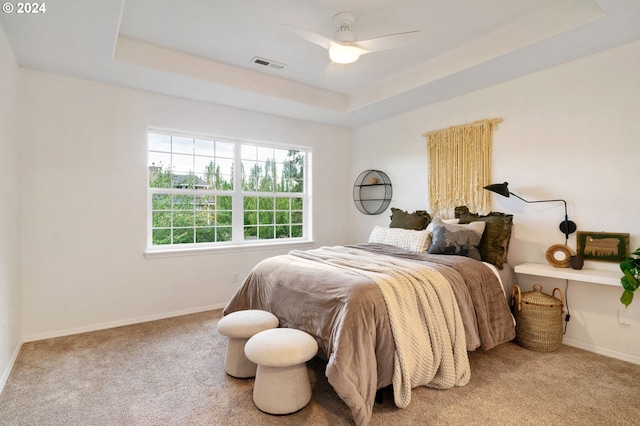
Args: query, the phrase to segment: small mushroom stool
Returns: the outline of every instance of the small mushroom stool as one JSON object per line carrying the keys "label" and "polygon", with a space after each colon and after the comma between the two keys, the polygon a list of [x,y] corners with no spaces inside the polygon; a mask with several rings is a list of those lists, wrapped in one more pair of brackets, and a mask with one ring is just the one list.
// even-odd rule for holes
{"label": "small mushroom stool", "polygon": [[219,333],[229,338],[228,343],[225,360],[225,372],[231,376],[238,378],[249,378],[255,376],[257,368],[256,364],[247,359],[244,352],[245,345],[249,338],[262,331],[278,327],[279,321],[277,317],[270,312],[259,310],[243,310],[231,313],[225,316],[218,321],[217,328]]}
{"label": "small mushroom stool", "polygon": [[247,357],[258,365],[253,393],[254,404],[262,411],[271,414],[288,414],[299,410],[308,404],[311,398],[311,387],[306,362],[315,356],[318,350],[318,344],[312,336],[300,330],[288,328],[278,328],[263,331],[251,337],[245,346],[245,353]]}

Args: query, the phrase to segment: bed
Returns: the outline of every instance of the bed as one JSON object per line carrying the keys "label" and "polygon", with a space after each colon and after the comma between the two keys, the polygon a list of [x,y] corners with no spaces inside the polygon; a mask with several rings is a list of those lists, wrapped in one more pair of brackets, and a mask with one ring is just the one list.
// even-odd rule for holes
{"label": "bed", "polygon": [[[506,299],[514,283],[513,269],[506,263],[499,265],[457,254],[430,253],[428,248],[438,243],[436,233],[444,224],[434,218],[437,227],[430,230],[391,230],[385,226],[373,231],[368,243],[346,246],[325,247],[304,251],[294,250],[287,254],[266,259],[255,266],[223,311],[223,315],[244,309],[262,309],[273,313],[280,319],[280,326],[303,330],[315,338],[319,346],[318,356],[327,361],[326,376],[338,395],[350,408],[356,425],[367,425],[371,418],[377,390],[393,385],[395,404],[402,409],[410,403],[412,387],[423,386],[443,389],[466,384],[470,378],[467,351],[488,350],[515,337],[514,323]],[[396,235],[408,232],[413,236],[399,243]],[[376,232],[386,237],[376,239]]]}

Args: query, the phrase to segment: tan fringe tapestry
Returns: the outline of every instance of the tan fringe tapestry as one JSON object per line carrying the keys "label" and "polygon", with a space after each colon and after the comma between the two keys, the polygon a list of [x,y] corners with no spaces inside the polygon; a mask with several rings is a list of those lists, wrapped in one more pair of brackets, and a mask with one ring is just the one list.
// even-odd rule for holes
{"label": "tan fringe tapestry", "polygon": [[467,124],[430,132],[423,134],[427,139],[429,174],[429,188],[430,214],[444,218],[453,218],[455,206],[468,206],[471,212],[489,213],[491,206],[490,192],[482,188],[491,183],[491,167],[492,135],[494,127],[503,119],[488,119]]}

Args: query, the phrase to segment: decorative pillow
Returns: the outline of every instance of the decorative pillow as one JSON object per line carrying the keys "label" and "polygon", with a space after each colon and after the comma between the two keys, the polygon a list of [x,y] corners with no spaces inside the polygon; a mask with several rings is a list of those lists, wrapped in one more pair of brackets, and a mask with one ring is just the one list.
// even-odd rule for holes
{"label": "decorative pillow", "polygon": [[392,213],[391,218],[390,228],[400,228],[417,230],[421,230],[425,229],[431,220],[431,216],[428,212],[420,210],[416,211],[413,213],[409,213],[396,208],[391,208]]}
{"label": "decorative pillow", "polygon": [[445,224],[457,224],[461,221],[457,218],[453,219],[445,219],[435,217],[433,221],[430,222],[426,229],[427,231],[432,232],[435,225],[435,219],[437,218],[438,219]]}
{"label": "decorative pillow", "polygon": [[472,258],[478,260],[482,260],[478,247],[480,243],[485,226],[484,222],[478,221],[467,224],[447,224],[438,218],[434,218],[434,229],[432,235],[432,242],[428,250],[429,254],[439,254],[460,255]]}
{"label": "decorative pillow", "polygon": [[[424,230],[428,232],[427,249],[431,245],[432,241],[432,235],[434,227],[434,224],[435,220],[429,223],[429,225]],[[459,219],[439,219],[446,224],[457,224],[459,223]]]}
{"label": "decorative pillow", "polygon": [[376,226],[373,230],[369,239],[369,243],[378,243],[390,245],[416,252],[426,252],[429,246],[429,233],[426,231],[422,231]]}
{"label": "decorative pillow", "polygon": [[487,215],[483,216],[476,213],[470,213],[466,206],[460,206],[455,208],[455,216],[459,218],[461,224],[482,221],[486,223],[486,228],[479,246],[479,250],[483,261],[496,265],[499,269],[503,269],[503,264],[506,262],[513,221],[513,215],[497,212],[491,212]]}

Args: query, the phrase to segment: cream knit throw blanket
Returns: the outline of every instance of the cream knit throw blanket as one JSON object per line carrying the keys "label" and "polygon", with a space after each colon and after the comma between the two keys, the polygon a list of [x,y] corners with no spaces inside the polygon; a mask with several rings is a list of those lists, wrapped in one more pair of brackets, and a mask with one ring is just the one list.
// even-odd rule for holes
{"label": "cream knit throw blanket", "polygon": [[352,248],[337,246],[305,251],[291,251],[293,255],[357,271],[379,285],[387,307],[396,348],[393,380],[395,405],[400,408],[408,407],[411,399],[411,388],[421,386],[443,389],[465,385],[470,380],[470,368],[466,348],[464,328],[454,294],[447,280],[435,269],[416,263]]}

